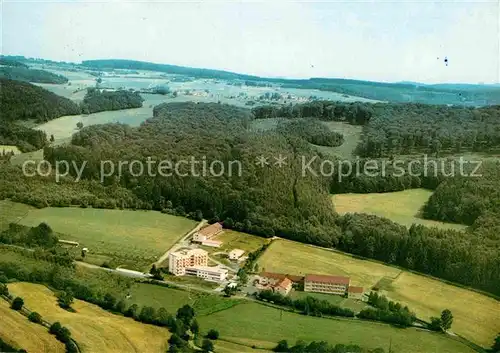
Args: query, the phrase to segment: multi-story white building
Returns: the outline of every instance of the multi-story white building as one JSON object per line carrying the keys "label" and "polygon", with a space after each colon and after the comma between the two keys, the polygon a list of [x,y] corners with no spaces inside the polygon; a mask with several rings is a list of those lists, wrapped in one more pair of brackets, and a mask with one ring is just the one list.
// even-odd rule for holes
{"label": "multi-story white building", "polygon": [[207,266],[208,262],[208,253],[201,249],[185,249],[180,251],[169,253],[169,272],[177,276],[185,275],[187,267],[202,266]]}
{"label": "multi-story white building", "polygon": [[212,267],[207,266],[208,262],[208,254],[205,250],[199,249],[184,249],[179,251],[170,253],[169,256],[169,271],[176,276],[189,275],[198,277],[210,281],[214,281],[218,282],[223,281],[228,277],[228,270],[216,266]]}

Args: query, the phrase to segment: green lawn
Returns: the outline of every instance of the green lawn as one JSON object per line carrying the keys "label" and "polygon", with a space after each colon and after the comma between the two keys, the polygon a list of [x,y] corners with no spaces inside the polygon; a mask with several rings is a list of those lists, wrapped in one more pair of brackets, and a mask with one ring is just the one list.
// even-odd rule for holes
{"label": "green lawn", "polygon": [[214,239],[224,242],[221,247],[215,249],[216,252],[221,251],[230,251],[235,248],[244,250],[246,256],[250,252],[252,252],[260,248],[260,247],[269,241],[265,238],[252,235],[231,230],[225,230]]}
{"label": "green lawn", "polygon": [[27,205],[19,203],[12,202],[7,200],[2,200],[0,203],[0,231],[7,228],[9,223],[15,223],[19,221],[31,211],[36,209],[34,207]]}
{"label": "green lawn", "polygon": [[331,343],[356,344],[371,349],[381,347],[387,350],[391,340],[393,352],[402,353],[474,353],[470,348],[443,335],[419,330],[412,328],[402,329],[383,324],[354,320],[317,318],[279,310],[255,303],[239,304],[233,308],[197,318],[204,332],[212,328],[218,328],[222,338],[249,346],[253,345],[268,349],[273,348],[279,340],[287,339],[291,344],[298,340],[313,341],[327,340]]}
{"label": "green lawn", "polygon": [[33,227],[41,222],[46,222],[54,231],[64,234],[64,239],[79,242],[81,247],[87,247],[90,255],[99,255],[104,256],[117,265],[124,265],[128,268],[144,270],[170,248],[175,242],[196,225],[194,221],[153,211],[110,210],[68,207],[70,208],[47,208],[30,211],[19,223]]}
{"label": "green lawn", "polygon": [[355,194],[339,194],[332,197],[335,208],[339,214],[352,213],[365,213],[387,218],[395,222],[409,227],[414,223],[430,227],[435,227],[459,230],[463,230],[467,227],[464,225],[427,220],[420,218],[421,209],[432,194],[432,191],[424,189],[411,189],[405,191],[385,193]]}
{"label": "green lawn", "polygon": [[151,284],[141,283],[133,286],[130,292],[131,296],[129,300],[129,304],[136,304],[139,306],[151,306],[155,308],[163,307],[173,314],[183,305],[188,304],[194,308],[197,316],[207,315],[211,313],[230,308],[242,301],[237,299],[225,298],[219,295],[199,292],[194,290],[190,291],[164,287]]}

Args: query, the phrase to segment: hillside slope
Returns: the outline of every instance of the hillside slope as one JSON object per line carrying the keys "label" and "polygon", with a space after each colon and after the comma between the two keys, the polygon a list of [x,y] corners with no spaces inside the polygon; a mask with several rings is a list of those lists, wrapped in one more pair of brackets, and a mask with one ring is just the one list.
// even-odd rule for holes
{"label": "hillside slope", "polygon": [[75,115],[80,113],[79,107],[69,99],[61,97],[42,88],[29,83],[0,78],[0,101],[1,121],[34,120],[38,122],[44,122],[65,115]]}

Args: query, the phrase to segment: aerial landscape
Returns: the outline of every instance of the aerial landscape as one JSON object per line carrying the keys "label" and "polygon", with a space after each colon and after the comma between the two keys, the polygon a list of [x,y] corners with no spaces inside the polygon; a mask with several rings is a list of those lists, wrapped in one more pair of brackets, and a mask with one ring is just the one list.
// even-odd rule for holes
{"label": "aerial landscape", "polygon": [[[2,2],[2,50],[0,54],[0,352],[232,353],[247,352],[323,353],[500,353],[500,58],[495,13],[500,7],[496,2],[453,4],[375,2],[371,4],[284,2],[280,3],[72,2]],[[481,44],[464,29],[483,35]],[[31,24],[25,30],[18,27],[21,20]],[[425,29],[415,19],[417,15],[426,23]]]}

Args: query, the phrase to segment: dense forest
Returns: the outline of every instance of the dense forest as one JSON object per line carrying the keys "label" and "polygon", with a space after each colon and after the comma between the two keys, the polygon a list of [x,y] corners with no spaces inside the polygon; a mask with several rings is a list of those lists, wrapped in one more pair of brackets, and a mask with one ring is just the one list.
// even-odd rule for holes
{"label": "dense forest", "polygon": [[101,91],[95,88],[88,88],[87,92],[81,104],[81,109],[84,114],[88,114],[98,112],[142,107],[143,99],[138,92],[122,90],[114,91]]}
{"label": "dense forest", "polygon": [[[485,212],[475,223],[475,227],[467,232],[457,232],[414,226],[409,230],[388,220],[366,215],[348,215],[341,217],[335,213],[329,194],[333,178],[308,176],[302,177],[299,156],[313,157],[316,153],[305,140],[294,135],[287,135],[274,131],[256,132],[249,128],[252,117],[249,111],[231,106],[216,104],[174,103],[157,106],[154,110],[154,117],[136,128],[118,124],[96,125],[83,128],[73,136],[72,145],[45,149],[45,156],[49,161],[72,160],[78,163],[88,161],[80,182],[75,184],[71,178],[64,178],[56,185],[50,178],[24,177],[12,166],[4,165],[1,170],[0,198],[8,198],[40,207],[77,205],[110,208],[118,207],[155,209],[179,215],[225,221],[226,227],[268,237],[273,235],[326,247],[333,247],[355,254],[398,265],[500,295],[500,260],[498,256],[500,240],[497,234],[484,230],[499,222]],[[143,161],[146,166],[149,157],[156,162],[166,160],[175,164],[181,160],[190,160],[191,156],[200,162],[193,167],[197,174],[192,174],[192,165],[180,163],[179,172],[188,174],[161,176],[153,163],[153,174],[137,172],[137,168],[123,167],[119,177],[117,169],[100,179],[100,161]],[[428,177],[418,184],[416,179],[395,178],[392,186],[415,187],[428,183],[436,188],[444,179]],[[275,156],[280,154],[290,162],[281,168],[274,166],[259,167],[254,163],[259,156]],[[205,159],[208,171],[212,161],[221,160],[227,173],[219,176],[202,173]],[[230,161],[241,160],[241,176],[235,168],[232,177],[228,175]],[[391,178],[378,180],[381,186]],[[347,181],[353,185],[359,185],[355,179]]]}
{"label": "dense forest", "polygon": [[20,67],[24,68],[28,68],[28,65],[25,64],[21,62],[8,58],[4,57],[0,57],[0,66]]}
{"label": "dense forest", "polygon": [[344,136],[340,133],[330,131],[327,126],[315,119],[295,119],[291,120],[282,120],[278,122],[277,131],[285,135],[292,136],[296,136],[301,138],[312,144],[323,146],[336,147],[342,145],[344,141]]}
{"label": "dense forest", "polygon": [[57,84],[64,84],[68,82],[68,80],[66,77],[59,75],[43,70],[31,69],[27,67],[23,66],[5,66],[0,68],[0,78],[15,80],[20,81],[40,83]]}
{"label": "dense forest", "polygon": [[414,83],[389,83],[344,79],[315,78],[305,79],[287,79],[267,78],[242,74],[219,70],[204,69],[129,60],[109,59],[107,60],[87,60],[82,62],[83,67],[103,70],[111,69],[147,70],[191,76],[197,78],[228,80],[244,83],[251,86],[271,84],[285,88],[314,89],[336,92],[344,94],[363,97],[377,100],[401,103],[454,104],[472,106],[481,106],[495,104],[500,104],[500,87],[488,85],[429,85]]}
{"label": "dense forest", "polygon": [[0,101],[1,121],[34,120],[38,122],[43,122],[65,115],[74,115],[80,113],[80,108],[73,102],[67,98],[61,97],[40,87],[24,82],[4,79],[0,79]]}
{"label": "dense forest", "polygon": [[388,157],[396,155],[422,153],[432,154],[438,156],[444,154],[459,153],[467,151],[485,151],[498,150],[500,146],[500,105],[481,108],[470,108],[420,104],[360,103],[349,103],[326,101],[316,101],[308,103],[282,106],[273,105],[256,107],[252,111],[257,119],[276,118],[284,118],[293,119],[306,117],[327,121],[344,121],[352,124],[363,125],[362,143],[358,147],[356,153],[362,157]]}
{"label": "dense forest", "polygon": [[[473,178],[467,177],[457,177],[445,179],[437,188],[424,208],[423,213],[426,218],[472,225],[476,230],[481,229],[490,231],[492,236],[500,230],[500,166],[484,163],[481,169],[481,176]],[[489,227],[483,227],[486,223]]]}
{"label": "dense forest", "polygon": [[[280,106],[274,105],[266,105],[253,108],[252,112],[256,119],[277,118],[277,117],[290,119],[303,118],[314,118],[326,121],[344,121],[356,125],[364,125],[368,123],[374,114],[373,104],[369,103],[349,103],[330,101],[314,101],[312,102],[292,105],[292,104]],[[381,104],[382,107],[387,104]]]}
{"label": "dense forest", "polygon": [[368,124],[364,126],[363,141],[357,151],[359,155],[367,157],[378,157],[403,154],[424,153],[439,155],[447,153],[459,153],[467,151],[488,151],[500,148],[500,105],[482,108],[469,108],[422,105],[418,104],[404,105],[388,104],[384,105],[375,105],[375,114]]}
{"label": "dense forest", "polygon": [[1,122],[0,127],[0,145],[13,145],[18,147],[21,152],[29,152],[43,148],[47,143],[47,138],[44,131],[28,128],[19,124],[8,122]]}

